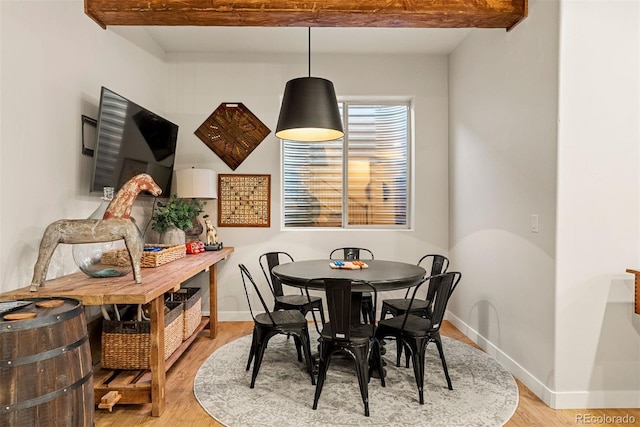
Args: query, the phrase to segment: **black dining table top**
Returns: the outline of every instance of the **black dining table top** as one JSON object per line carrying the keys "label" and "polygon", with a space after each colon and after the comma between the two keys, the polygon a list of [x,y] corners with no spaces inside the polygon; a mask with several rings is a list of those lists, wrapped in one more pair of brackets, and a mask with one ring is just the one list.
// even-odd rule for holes
{"label": "black dining table top", "polygon": [[[334,260],[326,259],[320,260],[308,260],[282,264],[273,268],[272,272],[284,284],[296,287],[304,288],[308,281],[313,279],[342,278],[367,281],[379,291],[385,291],[406,288],[416,285],[426,275],[426,270],[415,264],[395,261],[373,260],[362,260],[369,268],[352,270],[331,268],[330,263]],[[308,288],[322,290],[323,286],[320,282],[315,285],[312,281]],[[360,289],[354,284],[353,290],[369,290],[366,288]]]}

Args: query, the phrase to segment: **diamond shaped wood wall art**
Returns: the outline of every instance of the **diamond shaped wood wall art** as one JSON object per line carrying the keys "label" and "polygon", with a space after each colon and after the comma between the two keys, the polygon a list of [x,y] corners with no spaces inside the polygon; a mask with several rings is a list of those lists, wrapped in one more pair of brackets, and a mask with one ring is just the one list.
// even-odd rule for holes
{"label": "diamond shaped wood wall art", "polygon": [[221,103],[213,112],[198,128],[194,133],[200,139],[234,171],[266,137],[271,131],[246,107],[241,103]]}

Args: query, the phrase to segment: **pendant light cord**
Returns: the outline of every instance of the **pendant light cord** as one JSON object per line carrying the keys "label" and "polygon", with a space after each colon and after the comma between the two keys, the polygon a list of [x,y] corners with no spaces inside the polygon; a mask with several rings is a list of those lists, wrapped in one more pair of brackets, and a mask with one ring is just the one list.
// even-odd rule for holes
{"label": "pendant light cord", "polygon": [[308,27],[308,77],[311,77],[311,29],[312,28]]}

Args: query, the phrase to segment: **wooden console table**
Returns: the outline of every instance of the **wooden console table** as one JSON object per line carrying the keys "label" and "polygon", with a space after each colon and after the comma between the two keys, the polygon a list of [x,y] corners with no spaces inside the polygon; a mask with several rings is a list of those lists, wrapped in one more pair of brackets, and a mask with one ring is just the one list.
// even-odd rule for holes
{"label": "wooden console table", "polygon": [[201,272],[209,272],[210,310],[209,325],[211,338],[217,338],[217,263],[225,259],[235,250],[231,247],[216,251],[210,251],[195,255],[191,255],[155,268],[142,268],[142,284],[136,284],[131,273],[123,277],[111,278],[91,278],[80,272],[47,281],[35,292],[29,292],[29,286],[0,294],[0,301],[26,298],[49,297],[67,297],[77,299],[87,306],[97,306],[107,304],[150,304],[150,366],[150,383],[139,379],[128,381],[117,381],[115,385],[107,385],[95,380],[107,376],[99,366],[94,371],[94,385],[96,402],[108,391],[118,391],[122,396],[119,403],[152,403],[152,416],[160,416],[165,408],[166,371],[181,355],[199,332],[206,326],[207,322],[203,321],[191,338],[184,342],[166,362],[164,356],[164,293],[177,291],[183,282]]}
{"label": "wooden console table", "polygon": [[627,269],[626,272],[630,273],[635,275],[635,281],[634,302],[635,310],[634,310],[636,314],[640,314],[640,271],[632,269]]}

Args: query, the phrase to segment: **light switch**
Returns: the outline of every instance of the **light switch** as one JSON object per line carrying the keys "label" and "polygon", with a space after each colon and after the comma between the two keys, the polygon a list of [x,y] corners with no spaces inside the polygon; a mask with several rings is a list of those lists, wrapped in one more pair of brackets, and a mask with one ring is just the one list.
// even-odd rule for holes
{"label": "light switch", "polygon": [[534,233],[538,233],[539,231],[539,221],[538,214],[531,214],[531,232]]}

